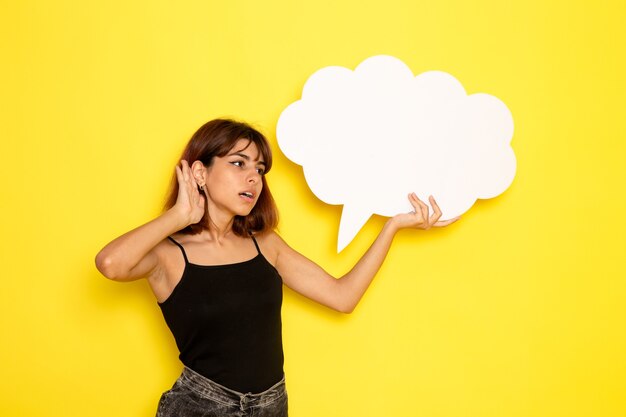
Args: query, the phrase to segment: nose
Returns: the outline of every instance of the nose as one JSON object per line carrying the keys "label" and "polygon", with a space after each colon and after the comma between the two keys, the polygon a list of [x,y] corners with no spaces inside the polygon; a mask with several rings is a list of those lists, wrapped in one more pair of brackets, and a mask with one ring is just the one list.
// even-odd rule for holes
{"label": "nose", "polygon": [[257,171],[256,168],[252,170],[248,176],[248,180],[247,178],[248,183],[255,184],[260,180],[260,175]]}

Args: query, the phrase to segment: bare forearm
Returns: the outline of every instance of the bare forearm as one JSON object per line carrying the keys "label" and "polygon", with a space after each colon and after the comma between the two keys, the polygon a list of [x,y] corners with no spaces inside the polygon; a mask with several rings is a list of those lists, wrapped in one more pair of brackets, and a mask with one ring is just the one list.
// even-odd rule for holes
{"label": "bare forearm", "polygon": [[333,277],[316,264],[292,249],[281,239],[277,237],[274,241],[278,254],[276,262],[276,266],[286,285],[297,292],[313,300],[340,312],[349,313],[353,311],[379,270],[387,255],[394,237],[397,231],[404,228],[428,230],[432,227],[439,227],[449,225],[459,217],[439,222],[441,212],[432,195],[429,200],[435,211],[433,215],[429,216],[427,205],[420,200],[415,194],[411,193],[408,197],[410,202],[414,209],[412,212],[398,214],[388,220],[376,239],[368,250],[348,273],[339,279]]}
{"label": "bare forearm", "polygon": [[113,279],[123,279],[131,275],[133,270],[156,245],[168,236],[180,230],[186,226],[182,216],[171,209],[155,219],[135,229],[128,232],[109,243],[100,251],[96,257],[96,265],[100,272],[107,277]]}
{"label": "bare forearm", "polygon": [[387,255],[394,237],[398,229],[393,218],[388,220],[376,239],[367,251],[352,269],[352,270],[338,280],[338,284],[343,306],[342,311],[348,313],[352,312],[362,297],[382,265]]}

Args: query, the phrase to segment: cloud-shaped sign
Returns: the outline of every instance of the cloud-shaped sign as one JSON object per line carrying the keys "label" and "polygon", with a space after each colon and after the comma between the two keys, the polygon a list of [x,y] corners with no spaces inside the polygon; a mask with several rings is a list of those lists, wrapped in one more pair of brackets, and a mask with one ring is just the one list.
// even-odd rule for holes
{"label": "cloud-shaped sign", "polygon": [[453,218],[469,210],[476,200],[492,198],[503,192],[512,183],[516,168],[516,159],[510,144],[513,133],[513,118],[505,104],[494,96],[482,93],[467,95],[461,83],[451,75],[440,71],[431,71],[416,75],[400,60],[390,56],[374,56],[365,60],[354,70],[337,66],[325,67],[312,74],[304,85],[301,99],[291,104],[281,113],[277,126],[277,138],[280,149],[289,159],[303,167],[305,179],[315,195],[325,203],[343,206],[338,238],[338,252],[346,247],[373,213],[389,217],[412,209],[407,198],[408,192],[415,192],[427,205],[429,194],[434,196],[443,213],[441,220]]}

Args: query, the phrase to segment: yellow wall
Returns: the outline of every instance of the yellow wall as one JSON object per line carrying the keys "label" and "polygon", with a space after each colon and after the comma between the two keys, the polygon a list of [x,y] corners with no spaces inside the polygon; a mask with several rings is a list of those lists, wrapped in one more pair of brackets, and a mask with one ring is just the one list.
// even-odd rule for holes
{"label": "yellow wall", "polygon": [[[288,1],[99,1],[4,1],[0,12],[1,74],[0,112],[2,200],[0,255],[2,264],[0,416],[153,416],[160,393],[170,387],[180,370],[176,349],[145,281],[119,285],[102,278],[94,267],[93,256],[109,239],[157,215],[179,151],[193,131],[210,118],[229,115],[255,123],[276,143],[274,128],[281,110],[299,97],[305,79],[317,69],[330,65],[353,67],[369,56],[388,53],[402,59],[416,72],[441,69],[457,77],[470,93],[485,92],[504,100],[514,116],[518,173],[510,189],[495,200],[479,202],[458,224],[444,230],[400,233],[377,280],[352,316],[338,315],[287,291],[283,310],[287,376],[292,416],[477,416],[614,417],[626,415],[625,171],[625,7],[623,1],[451,1]],[[320,203],[307,188],[301,170],[276,150],[276,167],[268,177],[282,213],[280,231],[291,245],[336,274],[347,271],[373,239],[385,219],[373,217],[344,253],[334,253],[341,208]]]}

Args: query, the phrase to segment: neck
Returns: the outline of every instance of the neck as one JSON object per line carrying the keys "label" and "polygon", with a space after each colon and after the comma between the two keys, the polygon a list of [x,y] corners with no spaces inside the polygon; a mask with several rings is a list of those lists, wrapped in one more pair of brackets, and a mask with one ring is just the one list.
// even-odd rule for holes
{"label": "neck", "polygon": [[232,234],[232,221],[226,225],[220,225],[216,224],[212,221],[211,221],[207,230],[207,231],[213,241],[214,240],[220,242]]}
{"label": "neck", "polygon": [[217,242],[220,242],[232,234],[232,227],[234,220],[234,216],[222,215],[218,212],[213,214],[213,216],[209,215],[209,222],[207,232],[211,239]]}

